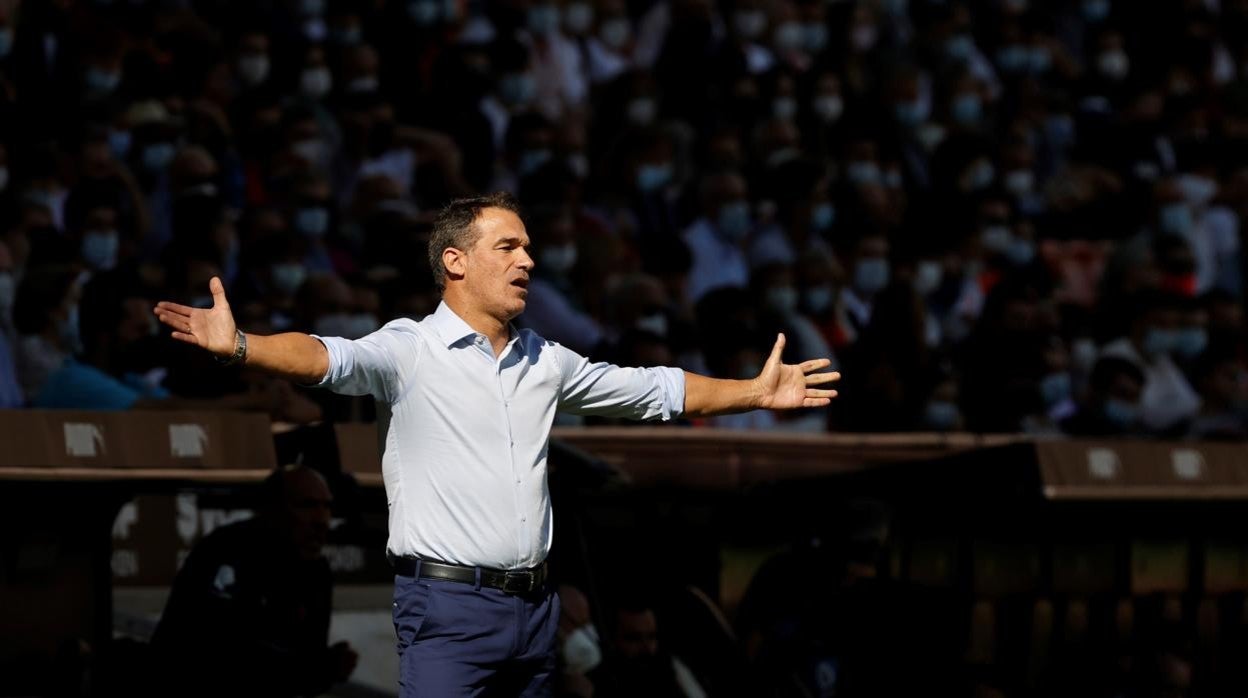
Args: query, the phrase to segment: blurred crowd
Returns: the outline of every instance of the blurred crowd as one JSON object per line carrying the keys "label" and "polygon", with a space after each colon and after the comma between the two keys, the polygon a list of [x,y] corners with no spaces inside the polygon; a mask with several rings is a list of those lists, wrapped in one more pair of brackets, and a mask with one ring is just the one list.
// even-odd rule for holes
{"label": "blurred crowd", "polygon": [[245,373],[222,371],[158,333],[149,309],[160,298],[207,306],[207,279],[220,275],[241,328],[260,333],[296,330],[356,338],[399,316],[422,317],[439,302],[423,249],[433,214],[453,196],[508,189],[522,200],[537,262],[523,325],[594,358],[626,365],[675,365],[723,377],[753,377],[782,330],[788,361],[828,355],[845,376],[834,408],[781,418],[767,412],[709,420],[723,427],[855,431],[957,430],[1217,438],[1248,435],[1248,373],[1243,326],[1244,254],[1239,223],[1248,195],[1248,3],[1241,0],[671,0],[0,0],[0,406],[107,408],[216,405],[262,410],[289,421],[367,417],[367,409]]}

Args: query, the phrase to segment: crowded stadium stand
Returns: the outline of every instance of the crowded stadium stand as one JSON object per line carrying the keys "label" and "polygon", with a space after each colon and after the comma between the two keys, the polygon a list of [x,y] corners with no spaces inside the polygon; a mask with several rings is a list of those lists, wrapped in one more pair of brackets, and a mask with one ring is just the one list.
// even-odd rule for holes
{"label": "crowded stadium stand", "polygon": [[[561,631],[556,696],[1241,696],[1248,693],[1248,348],[1242,215],[1248,215],[1248,3],[1243,0],[0,0],[0,696],[184,696],[211,677],[237,682],[215,695],[398,696],[387,525],[374,404],[222,363],[163,332],[151,310],[159,300],[210,308],[209,279],[221,278],[240,329],[362,339],[395,318],[423,319],[440,304],[427,246],[435,214],[455,198],[505,190],[518,198],[536,262],[519,325],[596,361],[752,379],[783,331],[786,362],[826,356],[843,376],[831,407],[631,425],[604,417],[559,416],[549,450],[556,541],[549,561],[567,621]],[[332,520],[312,569],[333,601],[293,614],[312,644],[266,645],[244,657],[250,625],[225,626],[209,640],[238,654],[170,654],[182,604],[175,590],[212,532],[229,531],[261,561],[269,540],[246,536],[282,508],[271,483],[311,468],[332,494]],[[638,632],[649,637],[640,655],[624,648]],[[207,578],[224,595],[237,579]]]}

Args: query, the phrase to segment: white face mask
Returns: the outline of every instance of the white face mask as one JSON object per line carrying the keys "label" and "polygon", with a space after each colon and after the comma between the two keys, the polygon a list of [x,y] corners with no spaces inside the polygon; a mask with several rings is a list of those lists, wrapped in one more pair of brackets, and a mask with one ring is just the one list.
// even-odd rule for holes
{"label": "white face mask", "polygon": [[598,634],[594,625],[588,624],[577,628],[564,639],[561,649],[561,653],[565,666],[565,672],[569,674],[583,675],[589,672],[599,665],[602,660],[602,653],[599,644]]}
{"label": "white face mask", "polygon": [[834,122],[840,118],[844,109],[844,105],[843,98],[838,94],[826,94],[815,97],[812,103],[812,109],[817,116],[825,123],[830,123]]}
{"label": "white face mask", "polygon": [[263,82],[269,74],[270,65],[268,56],[263,54],[249,54],[240,58],[237,66],[240,78],[249,86],[257,85]]}
{"label": "white face mask", "polygon": [[577,259],[577,249],[575,244],[569,243],[564,245],[547,247],[542,250],[540,255],[539,266],[544,266],[553,273],[558,275],[565,274],[574,267]]}
{"label": "white face mask", "polygon": [[332,87],[332,75],[328,68],[321,66],[307,68],[301,73],[300,88],[302,94],[309,99],[320,99],[327,95]]}

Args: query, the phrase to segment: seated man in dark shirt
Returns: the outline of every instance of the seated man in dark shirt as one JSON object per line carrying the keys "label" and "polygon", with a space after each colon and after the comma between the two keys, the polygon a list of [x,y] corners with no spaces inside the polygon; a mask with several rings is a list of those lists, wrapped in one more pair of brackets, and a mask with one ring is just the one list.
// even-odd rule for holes
{"label": "seated man in dark shirt", "polygon": [[263,503],[255,518],[222,527],[204,539],[191,552],[176,579],[152,644],[165,695],[241,695],[298,696],[318,694],[349,677],[358,655],[344,642],[327,647],[332,595],[330,571],[322,551],[329,529],[331,497],[323,477],[303,466],[289,466],[277,470],[263,483]]}

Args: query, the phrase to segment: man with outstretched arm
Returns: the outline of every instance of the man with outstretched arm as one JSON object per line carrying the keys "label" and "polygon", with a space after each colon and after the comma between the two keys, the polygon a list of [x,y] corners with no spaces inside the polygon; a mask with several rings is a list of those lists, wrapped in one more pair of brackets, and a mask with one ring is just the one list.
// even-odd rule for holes
{"label": "man with outstretched arm", "polygon": [[783,334],[758,377],[750,380],[719,380],[671,368],[626,368],[592,362],[564,347],[510,324],[525,308],[530,271],[529,240],[515,200],[505,193],[454,201],[437,215],[429,244],[429,260],[444,299],[434,313],[418,322],[403,317],[358,340],[290,333],[267,336],[245,334],[236,328],[220,279],[211,279],[213,306],[204,310],[161,301],[154,311],[176,339],[202,347],[228,362],[238,362],[304,383],[352,395],[371,394],[377,401],[383,450],[383,476],[390,509],[387,552],[397,568],[394,611],[402,696],[519,695],[549,695],[555,663],[558,599],[547,582],[545,560],[552,543],[552,517],[546,478],[547,443],[555,411],[650,420],[706,416],[757,409],[794,409],[826,406],[837,392],[822,386],[840,378],[838,373],[817,373],[831,362],[820,358],[793,365],[782,364]]}

